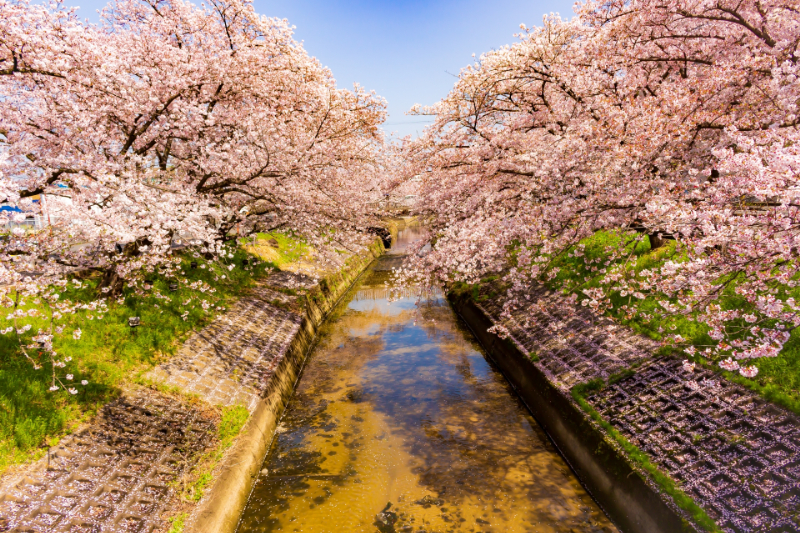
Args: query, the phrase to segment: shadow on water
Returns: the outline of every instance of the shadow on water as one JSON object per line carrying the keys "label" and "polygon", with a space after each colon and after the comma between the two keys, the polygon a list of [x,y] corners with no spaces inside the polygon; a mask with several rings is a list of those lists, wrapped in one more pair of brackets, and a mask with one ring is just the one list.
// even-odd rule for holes
{"label": "shadow on water", "polygon": [[[481,350],[440,295],[417,304],[412,294],[391,302],[387,293],[393,288],[386,266],[398,260],[397,255],[381,259],[360,283],[336,317],[325,326],[320,342],[311,355],[295,394],[288,406],[240,524],[239,533],[285,531],[320,532],[570,532],[616,531],[575,478],[498,371],[487,362]],[[401,250],[414,233],[401,234]]]}

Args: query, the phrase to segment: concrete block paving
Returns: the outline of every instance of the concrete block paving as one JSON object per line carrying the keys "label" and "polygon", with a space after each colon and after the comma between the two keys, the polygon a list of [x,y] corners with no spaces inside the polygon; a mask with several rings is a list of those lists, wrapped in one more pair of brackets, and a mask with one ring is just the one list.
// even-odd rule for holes
{"label": "concrete block paving", "polygon": [[633,374],[586,398],[590,404],[631,442],[642,450],[711,516],[723,531],[738,533],[800,533],[800,417],[761,398],[755,393],[708,370],[698,368],[692,374],[683,369],[680,360],[656,356],[657,343],[569,302],[558,294],[539,286],[529,289],[527,308],[504,313],[502,296],[476,303],[492,322],[505,328],[511,341],[524,353],[536,355],[535,364],[553,384],[567,394],[573,386],[599,378],[604,380],[638,363]]}
{"label": "concrete block paving", "polygon": [[[87,429],[65,439],[51,451],[47,459],[32,465],[25,475],[0,495],[0,530],[18,533],[149,533],[165,525],[161,517],[182,472],[191,467],[192,458],[214,443],[215,424],[198,409],[152,390],[139,390],[127,394],[105,406]],[[239,300],[207,327],[192,336],[172,359],[149,373],[150,378],[198,395],[211,405],[245,405],[253,412],[274,370],[280,362],[301,325],[302,317],[286,305],[316,283],[311,277],[280,272],[267,279],[265,284]],[[271,288],[285,289],[291,286],[295,297]]]}
{"label": "concrete block paving", "polygon": [[[765,401],[752,392],[736,384],[723,380],[708,370],[694,370],[690,381],[679,360],[659,359],[650,362],[635,374],[587,398],[598,412],[633,443],[644,450],[689,493],[724,530],[738,532],[800,532],[800,419],[792,413]],[[691,384],[704,381],[709,385],[697,388]]]}
{"label": "concrete block paving", "polygon": [[277,272],[268,278],[263,286],[237,301],[228,311],[203,330],[193,335],[171,360],[150,372],[148,377],[199,396],[212,405],[244,405],[253,412],[268,382],[302,324],[302,316],[290,308],[291,297],[272,288],[285,289],[288,285],[301,294],[317,283],[307,276],[285,272]]}
{"label": "concrete block paving", "polygon": [[494,298],[478,303],[478,307],[495,323],[505,327],[511,340],[524,353],[538,356],[536,364],[558,388],[566,392],[577,384],[600,378],[604,379],[627,368],[637,362],[647,359],[658,345],[652,341],[615,325],[608,319],[594,315],[589,309],[569,304],[563,297],[541,286],[530,288],[527,295],[530,305],[504,314],[502,299]]}
{"label": "concrete block paving", "polygon": [[186,466],[187,458],[209,445],[213,438],[214,424],[197,411],[178,404],[174,399],[149,391],[141,391],[107,404],[90,427],[73,436],[65,438],[59,446],[53,449],[38,471],[31,472],[0,497],[0,531],[35,533],[123,532],[128,533],[149,533],[161,523],[160,516],[174,482]]}

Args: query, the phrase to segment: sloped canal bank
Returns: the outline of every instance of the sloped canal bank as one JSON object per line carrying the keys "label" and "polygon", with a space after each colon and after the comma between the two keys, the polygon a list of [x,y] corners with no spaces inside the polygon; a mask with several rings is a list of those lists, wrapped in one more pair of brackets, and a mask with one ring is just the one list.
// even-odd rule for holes
{"label": "sloped canal bank", "polygon": [[239,525],[239,533],[282,531],[453,532],[522,531],[617,531],[580,484],[502,376],[485,358],[480,347],[440,294],[415,305],[415,294],[394,294],[389,270],[415,232],[411,227],[402,232],[392,254],[380,258],[354,288],[322,330],[320,343],[309,357],[295,393],[288,405]]}

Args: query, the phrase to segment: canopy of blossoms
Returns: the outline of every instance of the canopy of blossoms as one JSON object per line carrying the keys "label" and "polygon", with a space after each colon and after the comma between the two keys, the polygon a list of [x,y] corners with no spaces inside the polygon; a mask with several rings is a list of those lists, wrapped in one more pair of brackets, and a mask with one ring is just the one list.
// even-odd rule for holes
{"label": "canopy of blossoms", "polygon": [[[800,12],[795,1],[669,0],[591,1],[578,5],[573,20],[547,16],[542,27],[524,30],[518,43],[484,55],[462,71],[452,92],[436,106],[411,111],[435,115],[436,121],[419,140],[406,140],[401,178],[419,180],[419,212],[429,218],[431,251],[415,261],[411,274],[437,283],[474,282],[487,272],[504,272],[512,287],[511,308],[526,303],[520,289],[536,281],[556,281],[558,258],[582,255],[581,241],[604,230],[649,241],[653,249],[674,238],[674,251],[662,265],[640,271],[631,267],[630,247],[613,246],[593,269],[604,276],[599,286],[563,284],[562,288],[582,292],[583,303],[603,312],[613,306],[611,296],[656,297],[660,305],[659,314],[683,315],[706,324],[715,343],[705,354],[734,369],[737,360],[777,355],[800,320],[799,305],[789,294],[797,284],[800,237],[800,133],[798,129]],[[745,303],[732,309],[721,302],[732,295]]]}
{"label": "canopy of blossoms", "polygon": [[[58,2],[44,5],[23,0],[0,0],[0,200],[12,210],[0,211],[0,226],[36,214],[46,227],[36,232],[17,227],[0,244],[0,304],[11,309],[19,335],[27,331],[21,309],[27,301],[43,298],[57,316],[74,308],[59,298],[69,273],[88,269],[102,272],[101,295],[117,293],[122,286],[158,266],[177,274],[174,243],[190,241],[209,254],[219,254],[225,241],[255,231],[285,230],[297,232],[331,261],[344,256],[335,250],[356,251],[370,240],[365,230],[375,224],[373,209],[381,197],[384,100],[357,86],[350,90],[338,89],[333,77],[293,39],[288,21],[258,15],[248,0],[212,0],[199,7],[183,0],[118,0],[102,11],[100,25],[88,24]],[[44,348],[50,351],[57,326],[38,334]]]}

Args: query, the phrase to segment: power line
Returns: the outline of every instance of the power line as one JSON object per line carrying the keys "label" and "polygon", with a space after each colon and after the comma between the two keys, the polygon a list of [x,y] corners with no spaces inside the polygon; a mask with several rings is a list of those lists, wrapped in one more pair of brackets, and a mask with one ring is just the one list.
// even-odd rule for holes
{"label": "power line", "polygon": [[386,126],[391,125],[412,124],[427,123],[431,123],[435,120],[427,120],[425,121],[409,121],[403,122],[385,123],[382,125]]}

